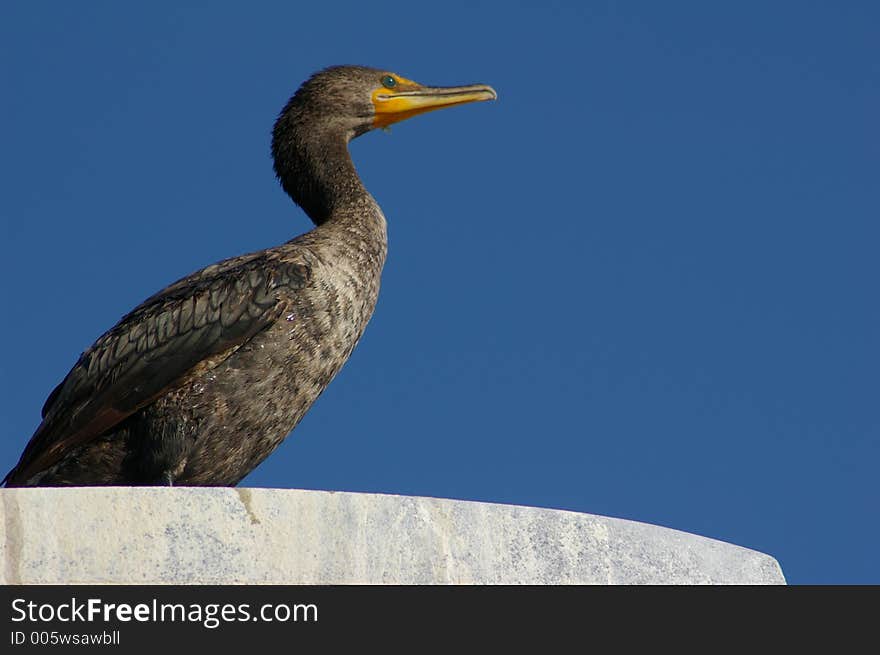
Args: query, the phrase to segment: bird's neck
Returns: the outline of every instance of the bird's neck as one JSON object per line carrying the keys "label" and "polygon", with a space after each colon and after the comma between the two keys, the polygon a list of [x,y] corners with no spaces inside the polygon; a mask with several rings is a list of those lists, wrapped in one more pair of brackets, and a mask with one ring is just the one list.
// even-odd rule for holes
{"label": "bird's neck", "polygon": [[275,169],[284,189],[317,226],[349,216],[353,213],[346,210],[353,206],[375,203],[358,176],[348,150],[348,141],[343,134],[294,134],[289,135],[287,142],[276,152]]}
{"label": "bird's neck", "polygon": [[363,185],[356,171],[348,150],[348,136],[344,133],[318,129],[295,112],[284,112],[278,122],[273,137],[273,151],[275,171],[285,190],[297,204],[301,206],[317,227],[309,233],[297,238],[295,242],[305,241],[336,249],[353,250],[349,255],[366,256],[381,271],[387,249],[386,223],[382,211]]}

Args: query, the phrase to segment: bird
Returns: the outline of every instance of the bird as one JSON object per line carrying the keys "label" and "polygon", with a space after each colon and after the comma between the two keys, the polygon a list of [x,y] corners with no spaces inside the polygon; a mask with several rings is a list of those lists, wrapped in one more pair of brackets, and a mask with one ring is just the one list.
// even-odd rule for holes
{"label": "bird", "polygon": [[284,244],[220,261],[176,281],[138,305],[84,351],[61,383],[50,393],[42,409],[42,419],[15,465],[2,481],[7,487],[116,485],[123,486],[235,486],[287,437],[351,355],[375,310],[387,248],[387,222],[382,210],[357,175],[348,147],[350,139],[432,110],[498,98],[494,88],[483,84],[446,87],[425,86],[387,70],[360,66],[334,66],[318,71],[302,83],[277,116],[270,141],[274,170],[282,188],[313,222],[312,229]]}

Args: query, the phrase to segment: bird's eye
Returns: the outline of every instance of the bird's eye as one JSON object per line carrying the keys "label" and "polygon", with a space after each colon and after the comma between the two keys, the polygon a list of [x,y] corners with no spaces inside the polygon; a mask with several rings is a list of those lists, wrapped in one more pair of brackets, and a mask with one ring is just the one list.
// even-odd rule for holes
{"label": "bird's eye", "polygon": [[397,84],[395,78],[390,75],[384,75],[381,80],[382,85],[388,89],[393,89]]}

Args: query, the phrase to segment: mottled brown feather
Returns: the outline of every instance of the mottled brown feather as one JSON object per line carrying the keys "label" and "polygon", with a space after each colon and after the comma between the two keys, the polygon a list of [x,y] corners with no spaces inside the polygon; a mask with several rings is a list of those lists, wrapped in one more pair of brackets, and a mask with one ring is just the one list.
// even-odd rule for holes
{"label": "mottled brown feather", "polygon": [[237,258],[205,269],[175,283],[138,306],[80,356],[78,362],[48,398],[43,409],[44,420],[28,444],[18,465],[7,477],[12,484],[52,465],[66,452],[102,434],[186,379],[186,373],[201,362],[219,354],[228,354],[277,319],[287,307],[277,290],[295,291],[309,280],[310,270],[306,264],[267,261],[267,254],[262,256]]}

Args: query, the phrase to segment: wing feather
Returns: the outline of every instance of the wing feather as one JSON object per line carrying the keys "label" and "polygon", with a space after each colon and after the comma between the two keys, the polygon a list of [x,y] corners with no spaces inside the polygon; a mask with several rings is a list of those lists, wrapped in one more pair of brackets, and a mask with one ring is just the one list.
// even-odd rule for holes
{"label": "wing feather", "polygon": [[23,481],[56,462],[69,450],[101,435],[181,382],[192,368],[202,361],[237,348],[276,320],[285,309],[285,291],[297,291],[309,281],[310,269],[306,264],[268,259],[264,252],[215,265],[181,280],[148,299],[123,318],[84,352],[66,377],[50,394],[42,410],[43,420],[25,449],[18,464],[6,477],[10,484]]}

